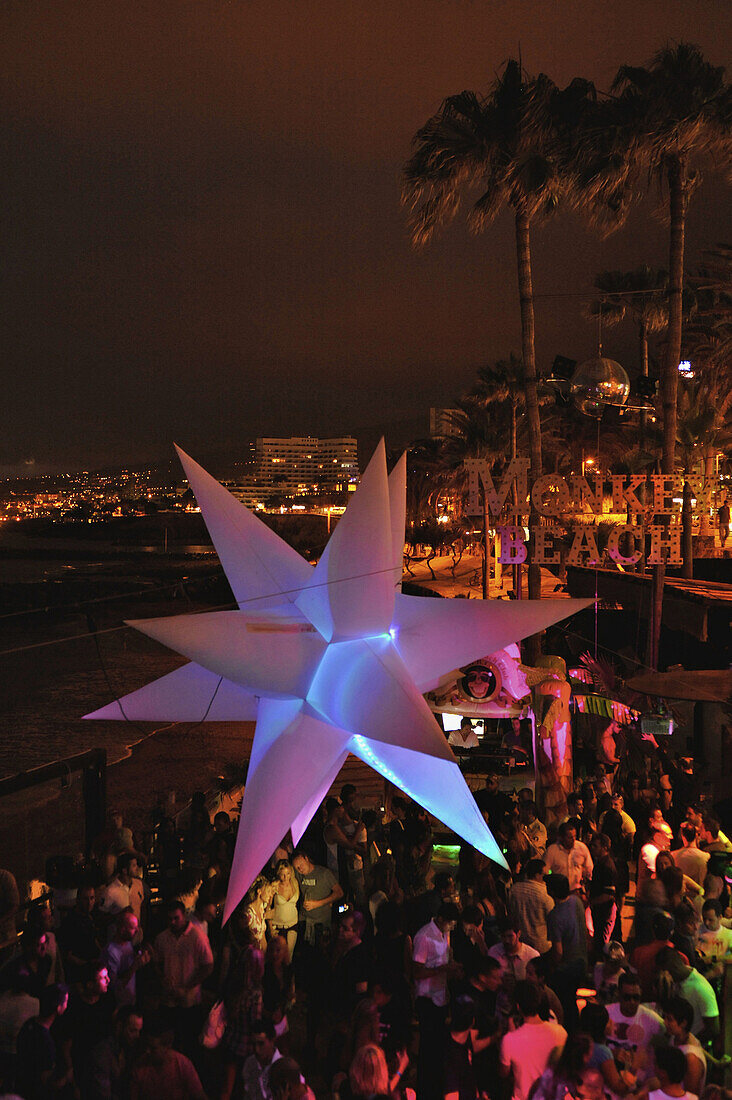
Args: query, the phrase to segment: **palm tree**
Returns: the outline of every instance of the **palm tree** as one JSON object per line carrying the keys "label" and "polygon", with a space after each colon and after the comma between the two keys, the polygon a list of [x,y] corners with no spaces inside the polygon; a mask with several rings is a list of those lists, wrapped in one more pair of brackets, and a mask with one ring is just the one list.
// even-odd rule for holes
{"label": "palm tree", "polygon": [[[599,318],[601,322],[610,326],[620,323],[629,314],[638,327],[640,376],[648,378],[649,370],[648,336],[664,331],[668,325],[668,271],[644,264],[630,272],[610,271],[599,273],[594,280],[595,287],[602,292],[602,297],[590,303],[588,311],[589,316]],[[691,288],[685,288],[683,295],[683,315],[685,319],[691,316],[696,307],[696,297]],[[641,408],[640,415],[640,443],[642,448],[645,440],[647,412]]]}
{"label": "palm tree", "polygon": [[[619,95],[614,105],[625,126],[632,160],[637,170],[647,170],[658,183],[667,205],[670,226],[669,249],[669,320],[661,380],[661,396],[663,411],[663,473],[674,474],[677,431],[678,367],[681,358],[685,228],[689,201],[700,179],[695,163],[700,156],[713,154],[726,161],[730,158],[732,126],[732,93],[724,78],[724,68],[716,68],[706,61],[698,47],[685,42],[659,50],[648,67],[621,66],[612,88]],[[664,564],[654,567],[649,663],[657,666],[663,601]]]}
{"label": "palm tree", "polygon": [[[476,382],[468,396],[490,407],[498,417],[502,417],[504,411],[508,410],[510,428],[509,445],[511,458],[516,458],[518,449],[519,422],[523,417],[526,405],[525,375],[521,358],[511,352],[508,358],[479,368]],[[546,402],[547,396],[539,391],[538,398],[540,405]]]}
{"label": "palm tree", "polygon": [[697,309],[693,323],[685,332],[685,351],[692,360],[696,369],[702,371],[724,369],[729,370],[732,363],[732,246],[723,244],[705,253],[705,260],[699,267],[692,281],[697,301]]}
{"label": "palm tree", "polygon": [[435,517],[438,497],[445,485],[443,452],[445,442],[439,438],[426,438],[414,441],[409,448],[407,467],[407,492],[406,503],[407,523],[412,527]]}
{"label": "palm tree", "polygon": [[639,347],[639,366],[641,376],[648,377],[648,336],[665,330],[668,322],[668,308],[666,294],[668,283],[668,271],[644,264],[630,272],[612,271],[601,272],[595,277],[594,285],[601,293],[601,297],[590,304],[589,315],[595,317],[600,316],[603,323],[611,326],[619,323],[629,314],[638,327]]}
{"label": "palm tree", "polygon": [[422,546],[427,547],[428,553],[424,560],[433,581],[438,579],[431,564],[435,557],[439,555],[441,551],[448,551],[453,558],[453,577],[455,572],[455,556],[453,550],[456,542],[462,538],[464,528],[459,524],[442,524],[436,517],[432,516],[423,520],[409,532],[406,541],[413,549]]}
{"label": "palm tree", "polygon": [[729,453],[732,448],[732,387],[728,370],[706,371],[698,378],[684,385],[679,402],[678,431],[678,443],[682,453],[686,473],[693,473],[697,461],[707,484],[711,484],[714,474],[715,457],[718,452]]}
{"label": "palm tree", "polygon": [[610,468],[632,445],[629,439],[630,429],[622,420],[617,423],[603,423],[600,446],[598,450],[598,422],[581,413],[574,404],[558,403],[546,418],[544,429],[544,446],[547,459],[547,466],[551,465],[553,473],[564,476],[579,472],[583,455],[589,457],[603,469]]}
{"label": "palm tree", "polygon": [[[580,120],[595,91],[584,81],[575,81],[561,92],[547,76],[527,77],[518,61],[510,60],[485,97],[468,90],[445,99],[438,113],[419,130],[415,138],[415,151],[405,167],[404,199],[412,207],[412,232],[415,245],[425,245],[437,231],[458,212],[463,192],[477,187],[481,191],[468,216],[469,225],[475,233],[484,231],[504,206],[510,206],[514,214],[527,424],[533,478],[542,474],[542,449],[535,349],[534,303],[530,243],[531,227],[550,217],[569,190],[564,135],[572,131],[572,120]],[[529,568],[529,595],[540,596],[540,570],[535,566]]]}
{"label": "palm tree", "polygon": [[[465,491],[467,480],[464,461],[468,458],[488,459],[495,467],[505,453],[505,420],[502,426],[500,416],[484,401],[471,396],[458,399],[455,411],[451,414],[452,432],[443,439],[442,463],[443,477],[457,492]],[[490,536],[491,520],[486,492],[483,492],[483,544],[482,589],[483,598],[487,599],[489,595],[490,561]]]}
{"label": "palm tree", "polygon": [[728,161],[732,152],[732,91],[724,79],[724,68],[711,66],[697,47],[686,42],[658,51],[648,67],[621,66],[613,84],[613,90],[619,94],[616,105],[624,120],[631,146],[631,154],[638,169],[647,169],[660,186],[670,222],[669,253],[668,330],[662,372],[663,431],[664,435],[663,470],[670,475],[674,472],[678,378],[678,366],[681,356],[684,272],[685,227],[689,201],[701,178],[694,162],[700,157],[711,154]]}

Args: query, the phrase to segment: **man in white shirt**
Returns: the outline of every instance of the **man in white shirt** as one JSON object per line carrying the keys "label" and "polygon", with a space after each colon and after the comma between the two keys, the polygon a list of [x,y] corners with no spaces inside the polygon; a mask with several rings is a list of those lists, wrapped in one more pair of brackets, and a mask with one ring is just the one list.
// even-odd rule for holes
{"label": "man in white shirt", "polygon": [[448,739],[448,744],[455,748],[466,750],[477,748],[479,744],[478,738],[470,718],[464,717],[461,721],[459,730],[454,730],[450,732]]}
{"label": "man in white shirt", "polygon": [[638,863],[637,878],[637,894],[650,879],[655,877],[655,864],[659,851],[670,849],[670,839],[665,829],[659,828],[652,833],[651,840],[641,847]]}
{"label": "man in white shirt", "polygon": [[722,978],[725,966],[732,961],[732,929],[721,925],[721,906],[719,900],[710,898],[704,902],[702,909],[703,922],[697,933],[697,951],[703,961],[698,964],[709,981]]}
{"label": "man in white shirt", "polygon": [[653,1041],[664,1033],[663,1019],[646,1005],[641,1004],[641,990],[638,977],[629,970],[620,975],[618,984],[619,1002],[606,1005],[612,1025],[612,1031],[607,1041],[618,1062],[626,1069],[637,1075],[638,1084],[642,1085],[652,1074],[654,1066],[653,1059]]}
{"label": "man in white shirt", "polygon": [[539,955],[539,951],[525,943],[521,942],[521,934],[519,926],[516,920],[510,917],[506,917],[500,922],[499,927],[501,942],[491,947],[488,952],[489,957],[495,958],[500,964],[504,980],[504,985],[511,988],[515,982],[524,980],[526,976],[526,966],[529,961]]}
{"label": "man in white shirt", "polygon": [[542,1020],[539,1015],[541,996],[539,989],[527,981],[521,981],[516,986],[515,997],[518,1009],[523,1018],[523,1024],[515,1030],[507,1032],[501,1041],[499,1068],[502,1077],[513,1073],[513,1100],[527,1100],[531,1087],[547,1067],[554,1052],[561,1053],[567,1038],[566,1030],[555,1022]]}
{"label": "man in white shirt", "polygon": [[115,917],[121,912],[130,907],[140,922],[143,894],[141,872],[136,853],[132,852],[124,852],[118,857],[116,874],[106,887],[103,901],[100,907],[101,911],[111,917]]}
{"label": "man in white shirt", "polygon": [[445,1026],[447,1015],[447,985],[449,977],[457,971],[451,958],[450,935],[458,923],[459,911],[454,903],[442,902],[435,918],[421,928],[415,935],[413,947],[413,971],[415,983],[415,1003],[420,1035],[417,1068],[417,1090],[420,1100],[442,1100],[442,1058],[445,1042]]}
{"label": "man in white shirt", "polygon": [[584,880],[590,880],[593,869],[593,862],[589,850],[585,844],[577,839],[577,826],[576,819],[571,819],[559,826],[558,841],[547,848],[544,863],[550,873],[565,875],[569,883],[570,892],[578,890]]}
{"label": "man in white shirt", "polygon": [[252,1026],[250,1038],[254,1052],[246,1059],[242,1068],[242,1076],[245,1100],[271,1100],[271,1091],[269,1085],[269,1074],[272,1065],[283,1057],[276,1045],[275,1027],[268,1021],[255,1021]]}
{"label": "man in white shirt", "polygon": [[199,928],[189,922],[183,902],[175,901],[168,906],[168,927],[155,938],[154,955],[162,976],[163,992],[163,1004],[173,1010],[176,1027],[176,1037],[184,1054],[195,1048],[195,1042],[202,1023],[200,1009],[202,994],[201,986],[213,969],[213,956],[208,940]]}

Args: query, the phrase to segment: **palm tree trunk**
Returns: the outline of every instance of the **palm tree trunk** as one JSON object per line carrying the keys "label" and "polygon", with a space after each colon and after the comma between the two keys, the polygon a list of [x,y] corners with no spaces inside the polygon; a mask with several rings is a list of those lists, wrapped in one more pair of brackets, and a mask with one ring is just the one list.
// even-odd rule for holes
{"label": "palm tree trunk", "polygon": [[542,448],[535,354],[535,331],[530,242],[530,221],[526,213],[518,208],[515,218],[515,223],[518,269],[518,281],[522,334],[522,352],[524,376],[526,389],[526,407],[532,475],[534,479],[542,475]]}
{"label": "palm tree trunk", "polygon": [[692,491],[688,480],[684,480],[683,487],[682,520],[682,558],[683,562],[682,575],[685,579],[693,579],[693,527],[692,504]]}
{"label": "palm tree trunk", "polygon": [[[522,337],[522,352],[524,376],[526,391],[526,407],[532,476],[534,480],[542,475],[542,446],[535,352],[535,335],[530,243],[530,219],[524,210],[517,208],[515,218],[518,276]],[[540,567],[529,560],[528,575],[529,598],[540,598],[541,578]],[[540,638],[534,635],[527,643],[531,664],[540,652]],[[530,512],[530,526],[538,527],[539,518],[532,508]]]}
{"label": "palm tree trunk", "polygon": [[490,538],[489,534],[490,522],[488,495],[484,487],[483,492],[483,560],[482,573],[482,596],[485,601],[490,597]]}
{"label": "palm tree trunk", "polygon": [[[647,325],[645,317],[641,317],[639,324],[639,342],[640,364],[641,376],[647,378],[649,365],[648,360],[648,346]],[[647,423],[647,414],[645,410],[641,409],[639,417],[639,445],[642,451],[645,444],[645,439]]]}
{"label": "palm tree trunk", "polygon": [[[669,319],[662,377],[663,437],[662,472],[668,474],[674,473],[677,426],[678,365],[680,361],[682,333],[682,307],[686,201],[684,164],[680,158],[674,158],[668,170],[668,180],[670,203],[669,280]],[[658,667],[661,628],[663,609],[663,595],[666,567],[662,564],[653,567],[652,634],[649,650],[649,664],[654,668]]]}
{"label": "palm tree trunk", "polygon": [[[639,322],[639,348],[641,377],[648,377],[649,366],[648,353],[648,335],[646,318],[642,315]],[[644,452],[647,428],[647,412],[642,409],[639,415],[639,451]],[[645,551],[637,563],[636,570],[642,573],[646,572]],[[639,488],[638,498],[645,507],[646,492],[645,482]],[[646,400],[645,396],[642,400]]]}
{"label": "palm tree trunk", "polygon": [[663,416],[663,473],[674,474],[677,421],[678,368],[681,355],[682,331],[682,315],[686,201],[684,164],[676,158],[669,169],[668,176],[670,199],[669,293],[669,319],[663,369],[662,390]]}
{"label": "palm tree trunk", "polygon": [[[707,446],[704,450],[703,461],[704,493],[708,492],[714,478],[715,458],[715,448],[711,446]],[[713,539],[714,532],[708,508],[704,508],[702,512],[700,526],[700,535],[709,539],[710,535]]]}

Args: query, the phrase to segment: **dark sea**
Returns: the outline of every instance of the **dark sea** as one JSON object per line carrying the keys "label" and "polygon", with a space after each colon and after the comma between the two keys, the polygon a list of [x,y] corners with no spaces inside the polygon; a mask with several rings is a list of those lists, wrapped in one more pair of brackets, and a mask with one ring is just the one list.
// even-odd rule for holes
{"label": "dark sea", "polygon": [[81,716],[167,673],[182,663],[182,658],[123,624],[124,619],[182,614],[221,604],[229,598],[215,557],[210,546],[182,546],[163,558],[158,547],[96,548],[80,557],[75,546],[62,542],[49,552],[49,539],[43,547],[33,548],[27,556],[0,551],[0,777],[96,747],[106,748],[110,764],[128,754],[130,745],[153,733],[154,726],[117,722],[83,721]]}

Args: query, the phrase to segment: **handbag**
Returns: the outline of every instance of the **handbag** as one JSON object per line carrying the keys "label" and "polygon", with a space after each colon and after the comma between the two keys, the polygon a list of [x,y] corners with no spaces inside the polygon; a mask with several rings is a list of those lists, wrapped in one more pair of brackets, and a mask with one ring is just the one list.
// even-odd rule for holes
{"label": "handbag", "polygon": [[220,1044],[227,1026],[227,1015],[223,1000],[219,1000],[212,1006],[205,1023],[201,1034],[200,1041],[204,1048],[211,1050],[217,1048]]}

